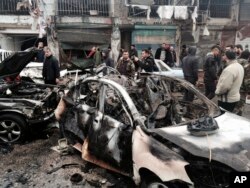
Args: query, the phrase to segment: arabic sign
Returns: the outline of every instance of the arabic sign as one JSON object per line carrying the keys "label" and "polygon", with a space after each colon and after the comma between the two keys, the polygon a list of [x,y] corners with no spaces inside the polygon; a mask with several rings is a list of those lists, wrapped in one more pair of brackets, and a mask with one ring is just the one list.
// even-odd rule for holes
{"label": "arabic sign", "polygon": [[175,40],[176,30],[172,29],[166,30],[168,29],[154,29],[152,30],[136,30],[132,32],[132,40],[133,44],[161,44],[164,42],[171,44],[175,44]]}

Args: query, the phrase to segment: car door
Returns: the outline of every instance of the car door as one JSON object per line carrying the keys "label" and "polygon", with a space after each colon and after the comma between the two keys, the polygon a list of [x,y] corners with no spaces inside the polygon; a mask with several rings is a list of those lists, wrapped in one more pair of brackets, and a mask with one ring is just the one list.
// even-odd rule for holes
{"label": "car door", "polygon": [[99,106],[95,113],[92,125],[89,129],[88,134],[88,152],[92,155],[113,167],[113,168],[118,169],[126,173],[131,174],[132,172],[132,140],[133,122],[128,110],[127,111],[126,103],[121,94],[115,89],[111,85],[103,84],[100,87]]}

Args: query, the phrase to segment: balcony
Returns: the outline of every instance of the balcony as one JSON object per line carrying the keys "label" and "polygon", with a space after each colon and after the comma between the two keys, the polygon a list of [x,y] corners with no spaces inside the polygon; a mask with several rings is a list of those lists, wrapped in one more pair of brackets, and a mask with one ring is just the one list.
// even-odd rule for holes
{"label": "balcony", "polygon": [[109,16],[109,0],[58,0],[58,15],[63,16],[105,16],[103,17]]}
{"label": "balcony", "polygon": [[229,0],[211,1],[211,2],[208,0],[200,0],[200,4],[199,9],[201,11],[206,11],[208,12],[208,16],[212,18],[230,18],[231,16],[231,11],[232,3],[231,1],[233,0]]}
{"label": "balcony", "polygon": [[240,21],[242,21],[249,22],[250,20],[250,10],[249,12],[250,8],[250,2],[243,2],[242,4],[241,2],[239,15]]}
{"label": "balcony", "polygon": [[[29,15],[29,10],[28,6],[30,5],[26,4],[20,4],[21,2],[21,0],[1,0],[0,3],[0,15]],[[18,6],[16,5],[21,5],[23,6],[19,6],[19,10],[17,10]]]}
{"label": "balcony", "polygon": [[[153,1],[148,0],[147,2],[141,1],[135,0],[137,1],[129,0],[128,1],[129,9],[128,13],[128,17],[135,17],[142,18],[142,17],[146,18],[147,16],[147,12],[148,10],[146,6],[148,6],[150,7],[151,11],[149,16],[151,17],[149,18],[159,18],[157,11],[158,7],[161,5],[170,5],[171,1],[172,0],[155,0],[153,5],[149,3]],[[136,4],[133,3],[136,2]],[[148,1],[148,5],[147,4]]]}

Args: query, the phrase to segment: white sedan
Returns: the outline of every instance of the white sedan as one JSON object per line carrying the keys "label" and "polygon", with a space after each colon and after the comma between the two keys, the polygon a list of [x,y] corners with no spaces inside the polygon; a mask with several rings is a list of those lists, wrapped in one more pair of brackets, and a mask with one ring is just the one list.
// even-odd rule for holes
{"label": "white sedan", "polygon": [[184,77],[183,70],[180,68],[173,68],[169,67],[166,63],[165,64],[162,60],[156,59],[154,60],[156,65],[159,70],[159,72],[160,74],[168,76],[173,77],[184,79]]}

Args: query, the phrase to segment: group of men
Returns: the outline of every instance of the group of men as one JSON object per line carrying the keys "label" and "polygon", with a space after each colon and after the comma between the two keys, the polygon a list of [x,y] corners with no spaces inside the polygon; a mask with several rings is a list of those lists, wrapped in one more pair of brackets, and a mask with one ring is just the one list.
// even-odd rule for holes
{"label": "group of men", "polygon": [[123,75],[125,75],[132,78],[135,76],[135,72],[138,71],[144,70],[145,72],[149,72],[158,71],[158,69],[156,65],[155,64],[154,59],[151,54],[151,53],[148,49],[144,49],[143,51],[142,49],[141,59],[138,58],[138,53],[134,51],[134,53],[130,53],[133,55],[129,55],[129,52],[126,50],[124,50],[122,55],[117,62],[116,69]]}
{"label": "group of men", "polygon": [[[234,112],[236,105],[241,109],[243,105],[241,102],[241,95],[244,98],[249,94],[250,90],[250,80],[249,76],[250,72],[250,67],[249,60],[250,52],[247,50],[243,51],[242,45],[237,45],[234,47],[231,45],[227,46],[223,51],[219,46],[216,45],[211,48],[211,52],[207,54],[203,67],[204,73],[205,94],[210,100],[217,96],[219,106],[229,111]],[[191,83],[195,85],[198,80],[198,60],[195,55],[196,49],[195,47],[189,47],[188,50],[187,56],[183,58],[182,66],[184,74],[185,79]],[[184,99],[188,101],[193,101],[193,94],[187,91],[185,95]]]}
{"label": "group of men", "polygon": [[[234,111],[235,107],[239,102],[242,96],[244,97],[249,94],[250,78],[247,77],[250,72],[249,58],[250,54],[247,50],[244,51],[241,45],[236,45],[234,48],[231,44],[223,50],[217,45],[216,45],[211,48],[211,52],[206,55],[206,59],[203,66],[204,76],[205,94],[210,100],[217,96],[219,106],[229,111]],[[151,51],[147,49],[142,50],[141,59],[138,58],[138,53],[134,45],[131,45],[130,52],[126,50],[122,50],[115,67],[114,61],[109,57],[109,51],[102,51],[102,62],[109,66],[116,68],[121,74],[132,78],[135,76],[135,72],[143,70],[146,72],[151,72],[158,71]],[[47,47],[43,48],[43,44],[39,43],[38,48],[42,52],[38,54],[37,58],[43,59],[44,64],[43,69],[43,76],[46,84],[57,84],[59,76],[60,76],[58,60],[53,56],[51,50]],[[198,66],[199,62],[196,56],[196,47],[191,46],[185,49],[186,54],[182,58],[182,66],[185,80],[186,80],[196,86],[198,79]],[[157,59],[162,59],[168,66],[173,66],[175,61],[176,55],[169,45],[164,42],[161,47],[156,50],[155,57]],[[194,98],[193,94],[188,91],[187,90],[184,96],[184,100],[192,102]],[[98,50],[96,48],[91,55],[95,57]]]}

